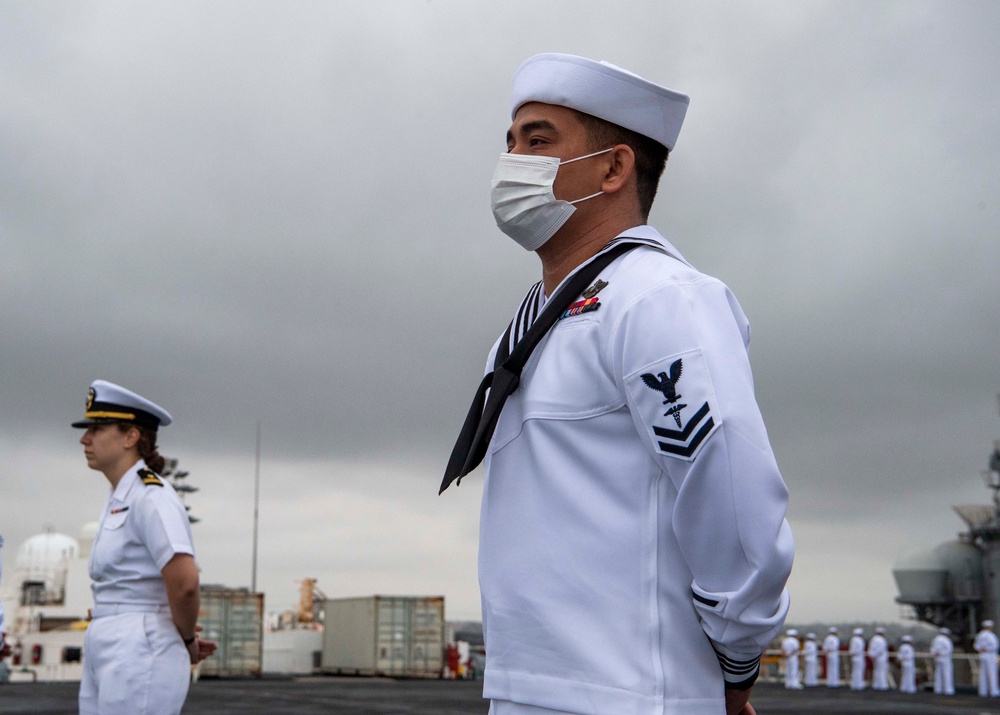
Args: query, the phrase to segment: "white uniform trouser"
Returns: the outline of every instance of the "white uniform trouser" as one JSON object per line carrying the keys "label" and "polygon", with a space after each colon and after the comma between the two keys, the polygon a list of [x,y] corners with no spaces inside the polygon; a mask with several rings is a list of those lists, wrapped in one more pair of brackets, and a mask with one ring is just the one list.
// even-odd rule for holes
{"label": "white uniform trouser", "polygon": [[180,713],[188,691],[190,680],[190,657],[168,612],[151,613],[133,612],[102,617],[91,621],[85,636],[83,658],[83,670],[79,698],[79,715],[176,715]]}
{"label": "white uniform trouser", "polygon": [[804,678],[804,684],[809,687],[818,685],[818,659],[815,657],[808,657],[805,659]]}
{"label": "white uniform trouser", "polygon": [[862,690],[865,686],[864,680],[865,666],[865,657],[863,656],[852,656],[851,683],[851,689],[856,690]]}
{"label": "white uniform trouser", "polygon": [[916,693],[915,674],[915,664],[911,663],[903,663],[901,666],[900,691],[907,693]]}
{"label": "white uniform trouser", "polygon": [[789,689],[796,689],[800,687],[799,682],[799,659],[797,655],[785,657],[785,687]]}
{"label": "white uniform trouser", "polygon": [[889,690],[888,675],[888,659],[879,658],[875,660],[873,670],[873,681],[872,688],[878,690]]}
{"label": "white uniform trouser", "polygon": [[490,708],[488,715],[578,715],[578,714],[560,710],[556,710],[535,706],[516,703],[509,701],[491,700]]}
{"label": "white uniform trouser", "polygon": [[996,654],[991,653],[979,654],[979,687],[978,692],[980,696],[1000,696],[1000,686],[998,686],[998,671],[997,658]]}
{"label": "white uniform trouser", "polygon": [[840,678],[839,653],[832,653],[827,654],[827,685],[830,687],[840,687]]}
{"label": "white uniform trouser", "polygon": [[940,694],[954,695],[953,674],[953,667],[951,657],[945,658],[935,658],[935,679],[934,692]]}

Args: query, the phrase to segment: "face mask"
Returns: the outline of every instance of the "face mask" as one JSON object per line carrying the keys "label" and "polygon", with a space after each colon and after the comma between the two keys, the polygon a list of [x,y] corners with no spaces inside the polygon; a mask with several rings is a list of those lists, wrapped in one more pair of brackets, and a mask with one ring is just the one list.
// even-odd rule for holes
{"label": "face mask", "polygon": [[562,162],[554,157],[502,153],[492,181],[491,205],[499,229],[528,251],[535,251],[562,227],[575,210],[574,204],[599,196],[603,191],[573,201],[557,200],[553,192],[553,183],[560,166],[612,151],[614,147]]}

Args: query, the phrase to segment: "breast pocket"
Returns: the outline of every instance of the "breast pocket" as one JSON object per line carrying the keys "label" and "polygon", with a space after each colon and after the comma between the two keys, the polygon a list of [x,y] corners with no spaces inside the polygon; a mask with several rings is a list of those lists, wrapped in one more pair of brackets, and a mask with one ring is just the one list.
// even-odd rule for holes
{"label": "breast pocket", "polygon": [[493,451],[500,449],[518,435],[526,421],[534,419],[559,420],[574,420],[585,419],[613,411],[624,405],[625,401],[605,363],[601,345],[601,323],[584,317],[576,317],[559,322],[536,348],[522,373],[521,385],[508,399],[500,418],[492,446]]}
{"label": "breast pocket", "polygon": [[117,559],[121,557],[125,546],[126,532],[125,526],[128,520],[128,510],[117,513],[111,513],[106,516],[102,527],[92,548],[92,558],[90,564],[90,576],[96,581],[103,581],[109,575],[109,571]]}

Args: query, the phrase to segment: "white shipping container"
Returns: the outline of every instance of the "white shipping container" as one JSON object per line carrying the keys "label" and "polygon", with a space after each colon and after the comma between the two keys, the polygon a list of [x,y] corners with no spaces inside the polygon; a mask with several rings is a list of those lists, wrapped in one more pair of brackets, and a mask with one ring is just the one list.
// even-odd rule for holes
{"label": "white shipping container", "polygon": [[381,596],[325,600],[324,605],[324,627],[322,671],[328,673],[414,677],[442,677],[444,665],[444,597]]}
{"label": "white shipping container", "polygon": [[264,633],[263,648],[263,673],[308,675],[320,670],[320,657],[323,645],[323,631],[308,629],[290,629],[284,630],[268,631]]}

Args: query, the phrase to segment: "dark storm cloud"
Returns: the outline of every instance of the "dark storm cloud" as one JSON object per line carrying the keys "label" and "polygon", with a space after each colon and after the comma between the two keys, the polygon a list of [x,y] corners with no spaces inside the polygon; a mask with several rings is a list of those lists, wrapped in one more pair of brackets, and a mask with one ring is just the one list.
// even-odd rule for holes
{"label": "dark storm cloud", "polygon": [[[71,483],[44,489],[28,477],[34,463],[63,474],[78,454],[68,422],[79,414],[86,387],[95,376],[121,382],[165,404],[178,419],[162,443],[202,477],[201,503],[226,513],[212,489],[241,496],[257,419],[263,422],[271,472],[293,481],[298,500],[272,502],[285,517],[310,503],[335,504],[351,475],[393,463],[380,488],[409,496],[413,529],[429,529],[428,512],[456,521],[467,555],[474,552],[475,511],[430,498],[489,347],[538,271],[537,262],[499,234],[488,211],[488,184],[508,121],[507,91],[518,62],[538,51],[565,51],[606,59],[693,95],[691,109],[651,218],[695,265],[729,283],[752,321],[756,388],[792,498],[790,518],[801,543],[795,577],[806,591],[825,577],[814,564],[852,552],[828,539],[836,524],[873,529],[875,519],[892,521],[886,552],[920,538],[909,514],[930,511],[943,539],[956,529],[946,504],[986,498],[977,477],[1000,423],[996,419],[1000,242],[1000,92],[999,7],[994,3],[620,3],[608,22],[593,21],[585,3],[362,2],[358,3],[160,3],[5,3],[0,12],[0,435],[1,467],[17,516],[4,514],[9,545],[36,530],[47,512],[62,531],[77,533]],[[272,571],[285,587],[293,573],[281,564],[282,526],[275,523]],[[213,512],[213,542],[246,523]],[[868,571],[889,573],[883,556]]]}

